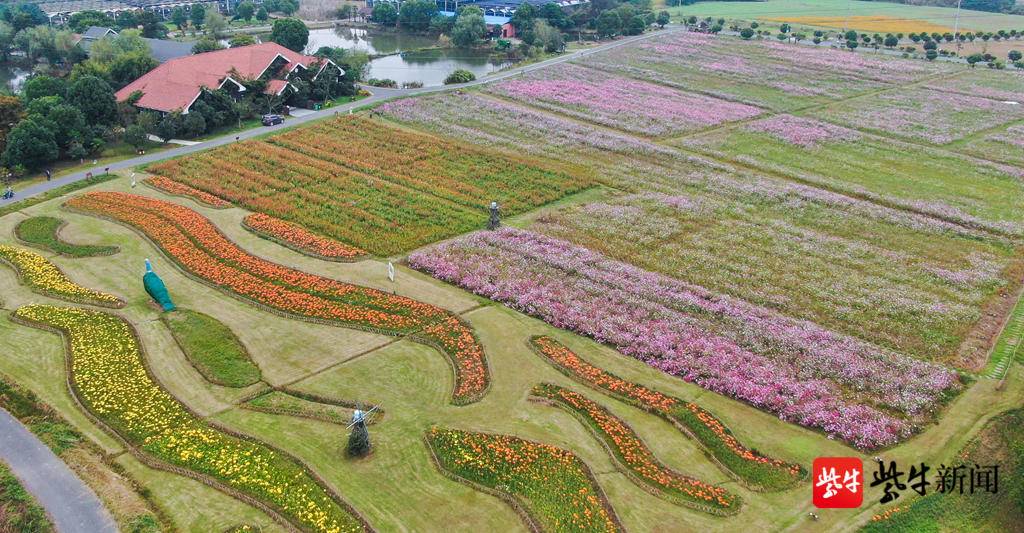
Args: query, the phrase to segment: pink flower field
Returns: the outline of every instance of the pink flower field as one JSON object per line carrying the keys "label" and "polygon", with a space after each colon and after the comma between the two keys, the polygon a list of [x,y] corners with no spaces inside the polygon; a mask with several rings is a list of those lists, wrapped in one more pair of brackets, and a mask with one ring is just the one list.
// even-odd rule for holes
{"label": "pink flower field", "polygon": [[817,429],[865,450],[895,444],[915,432],[917,420],[936,408],[941,398],[961,387],[957,375],[943,367],[913,359],[732,298],[612,260],[567,242],[516,229],[504,229],[494,232],[480,232],[412,254],[408,263],[417,269],[540,318],[553,325],[592,337],[670,374],[777,414],[781,419]]}
{"label": "pink flower field", "polygon": [[846,142],[855,141],[861,138],[859,132],[838,126],[811,119],[784,114],[780,114],[766,119],[757,121],[746,125],[746,130],[767,133],[786,142],[807,148],[811,148],[826,142]]}
{"label": "pink flower field", "polygon": [[515,79],[498,84],[489,91],[521,102],[606,126],[642,135],[662,136],[697,130],[724,123],[754,117],[762,112],[757,107],[684,92],[671,88],[612,75],[572,64],[566,64],[532,73],[524,79]]}

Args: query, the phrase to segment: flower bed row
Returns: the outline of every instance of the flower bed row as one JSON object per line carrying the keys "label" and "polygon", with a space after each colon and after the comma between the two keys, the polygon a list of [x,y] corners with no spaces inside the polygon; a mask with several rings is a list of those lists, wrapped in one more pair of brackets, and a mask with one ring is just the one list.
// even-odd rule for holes
{"label": "flower bed row", "polygon": [[315,234],[297,225],[260,213],[253,213],[243,218],[243,227],[262,237],[269,239],[304,254],[326,260],[341,261],[351,260],[366,255],[365,251]]}
{"label": "flower bed row", "polygon": [[87,257],[113,255],[119,251],[118,246],[86,245],[81,245],[69,243],[62,240],[59,235],[60,231],[67,223],[60,219],[47,216],[34,216],[19,222],[15,229],[15,235],[21,242],[68,257]]}
{"label": "flower bed row", "polygon": [[623,530],[615,514],[587,466],[572,452],[550,445],[524,440],[513,436],[471,432],[433,427],[425,437],[439,469],[444,473],[489,493],[495,493],[511,504],[533,531],[558,532],[614,532]]}
{"label": "flower bed row", "polygon": [[34,291],[44,295],[72,302],[106,307],[119,308],[124,306],[125,302],[118,297],[84,287],[73,282],[55,265],[47,259],[35,252],[7,245],[0,244],[0,262],[4,262],[12,266],[17,273],[22,282]]}
{"label": "flower bed row", "polygon": [[143,181],[143,183],[170,195],[187,197],[207,206],[220,209],[230,207],[232,204],[224,200],[219,197],[201,190],[197,189],[186,184],[175,181],[163,176],[154,176]]}
{"label": "flower bed row", "polygon": [[415,334],[414,339],[429,342],[448,356],[455,370],[455,392],[453,402],[461,404],[477,401],[486,391],[489,378],[484,352],[466,324],[443,309],[408,298],[295,270],[249,254],[224,237],[210,221],[193,210],[168,202],[130,194],[111,192],[95,192],[73,198],[65,204],[70,208],[110,218],[141,231],[187,273],[202,281],[271,310],[329,324],[349,326],[390,335]]}
{"label": "flower bed row", "polygon": [[712,293],[702,288],[615,261],[582,247],[526,231],[507,228],[492,232],[480,232],[412,254],[408,261],[413,267],[547,321],[553,325],[593,337],[666,372],[778,414],[781,419],[816,428],[865,450],[894,444],[914,433],[915,423],[961,388],[957,374],[938,365],[922,362],[737,299]]}
{"label": "flower bed row", "polygon": [[616,461],[623,467],[630,478],[651,492],[670,501],[714,514],[729,515],[737,513],[741,505],[739,497],[722,488],[681,474],[663,465],[629,426],[602,406],[578,393],[549,383],[544,383],[533,388],[531,393],[534,397],[549,401],[566,409],[587,426],[600,439]]}
{"label": "flower bed row", "polygon": [[227,434],[204,422],[159,386],[148,373],[136,335],[128,323],[115,315],[82,309],[31,304],[18,309],[13,316],[26,324],[63,333],[67,344],[72,386],[76,397],[87,410],[122,438],[145,454],[177,467],[211,478],[231,489],[264,503],[301,530],[331,532],[368,530],[369,526],[355,511],[323,485],[298,461],[252,439],[244,439]]}
{"label": "flower bed row", "polygon": [[779,490],[790,487],[806,475],[806,471],[799,465],[772,458],[744,446],[720,420],[696,403],[684,401],[621,378],[589,363],[563,345],[549,337],[534,337],[530,342],[535,352],[563,373],[579,382],[605,393],[619,400],[662,417],[696,440],[713,456],[716,461],[748,486],[765,490]]}

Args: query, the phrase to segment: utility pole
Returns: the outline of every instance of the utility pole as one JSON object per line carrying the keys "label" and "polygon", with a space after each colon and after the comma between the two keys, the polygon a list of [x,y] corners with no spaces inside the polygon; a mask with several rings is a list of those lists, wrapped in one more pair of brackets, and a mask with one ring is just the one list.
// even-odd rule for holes
{"label": "utility pole", "polygon": [[847,0],[847,9],[846,16],[844,21],[843,34],[843,39],[845,39],[845,35],[848,31],[849,21],[851,15],[852,5],[852,0]]}
{"label": "utility pole", "polygon": [[957,9],[955,13],[954,34],[954,38],[957,44],[957,55],[960,55],[962,48],[962,43],[959,37],[959,22],[962,0],[958,0]]}

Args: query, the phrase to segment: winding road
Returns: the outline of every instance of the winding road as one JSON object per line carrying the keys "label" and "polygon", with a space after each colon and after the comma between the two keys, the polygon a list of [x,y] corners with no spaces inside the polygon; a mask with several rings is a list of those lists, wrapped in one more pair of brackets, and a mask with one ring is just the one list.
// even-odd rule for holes
{"label": "winding road", "polygon": [[116,533],[118,529],[114,521],[93,491],[80,480],[58,456],[6,410],[0,408],[0,460],[4,461],[26,489],[47,512],[58,533]]}
{"label": "winding road", "polygon": [[494,82],[566,62],[587,55],[681,30],[681,27],[667,27],[661,30],[621,39],[583,50],[573,52],[540,62],[499,72],[469,83],[414,89],[389,89],[369,87],[373,92],[372,96],[358,101],[317,111],[301,117],[296,117],[276,126],[252,128],[239,133],[226,135],[189,146],[183,146],[90,168],[31,186],[17,192],[16,198],[0,201],[0,207],[20,200],[47,192],[58,187],[85,179],[88,173],[99,175],[108,167],[111,171],[130,169],[137,166],[193,153],[264,135],[285,128],[289,128],[354,109],[396,98],[461,89]]}

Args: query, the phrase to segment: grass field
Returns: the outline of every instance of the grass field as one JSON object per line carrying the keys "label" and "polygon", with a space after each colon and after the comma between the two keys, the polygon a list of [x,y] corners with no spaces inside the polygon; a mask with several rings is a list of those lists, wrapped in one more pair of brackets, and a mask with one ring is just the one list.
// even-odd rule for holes
{"label": "grass field", "polygon": [[[951,8],[924,6],[913,6],[883,2],[867,2],[844,0],[769,0],[758,2],[702,2],[692,5],[669,9],[674,14],[721,17],[729,19],[785,21],[811,26],[819,26],[835,29],[843,29],[847,15],[851,15],[850,28],[866,32],[893,32],[948,31],[953,29],[955,9]],[[1024,17],[976,11],[962,11],[961,16],[961,28],[968,31],[996,31],[1002,29],[1019,29],[1024,27]]]}
{"label": "grass field", "polygon": [[[503,499],[451,478],[451,472],[527,502],[548,526],[564,518],[564,487],[599,487],[624,529],[632,531],[734,530],[855,531],[882,512],[880,487],[868,488],[861,509],[815,511],[806,481],[759,493],[737,481],[669,419],[571,377],[534,353],[528,340],[546,335],[606,374],[707,410],[745,449],[806,470],[816,456],[882,456],[900,463],[950,464],[998,414],[1024,403],[1022,365],[1008,361],[1003,383],[982,374],[957,376],[952,367],[981,371],[1021,279],[1020,239],[993,230],[1021,223],[1010,199],[1020,193],[1014,158],[978,140],[1014,132],[1021,118],[998,119],[937,148],[825,123],[797,129],[780,108],[805,118],[822,109],[880,101],[880,96],[949,83],[955,94],[1006,89],[1001,79],[960,77],[960,67],[730,40],[699,42],[667,33],[649,42],[583,58],[577,81],[593,89],[608,72],[630,84],[633,110],[657,100],[660,89],[762,108],[764,115],[693,129],[656,114],[647,117],[667,132],[650,135],[613,111],[518,98],[502,88],[401,100],[380,106],[378,116],[327,122],[153,167],[204,190],[381,254],[397,253],[481,226],[487,215],[468,208],[499,194],[510,230],[489,234],[494,252],[479,246],[440,272],[488,298],[446,284],[397,262],[394,282],[382,257],[340,263],[317,259],[251,233],[241,223],[252,212],[236,205],[220,209],[145,187],[132,189],[124,177],[88,186],[96,203],[132,226],[60,207],[69,197],[51,198],[0,214],[0,244],[15,244],[14,227],[33,216],[67,220],[59,235],[68,242],[121,247],[115,256],[72,258],[41,250],[73,283],[125,298],[125,308],[105,311],[136,331],[146,366],[138,383],[161,389],[194,413],[195,424],[237,432],[293,454],[379,531],[526,531],[524,520]],[[169,531],[223,531],[244,525],[272,533],[285,529],[258,508],[190,478],[145,466],[83,412],[68,389],[65,346],[57,336],[7,319],[26,304],[68,305],[22,285],[13,271],[0,264],[0,372],[34,393],[139,487]],[[471,404],[452,403],[458,377],[449,361],[415,335],[427,322],[380,333],[350,328],[344,320],[308,321],[302,313],[270,311],[239,297],[246,273],[267,287],[262,306],[285,305],[274,294],[322,298],[304,311],[408,297],[467,327],[457,346],[481,347],[489,380]],[[203,326],[195,351],[215,353],[206,342],[233,333],[247,350],[263,381],[240,388],[212,384],[181,348],[141,285],[141,271],[149,257],[179,306],[201,311],[221,326]],[[721,518],[656,497],[629,473],[629,465],[718,487],[743,502],[735,516]],[[359,460],[345,456],[346,422],[355,403],[380,405],[386,415],[369,426],[374,452]],[[570,412],[537,403],[530,393],[541,382],[564,388],[600,422],[588,427]],[[434,427],[456,429],[462,444],[483,433],[495,447],[454,445],[440,471],[424,438]],[[554,447],[566,468],[547,480],[519,459]],[[702,91],[700,58],[684,51],[704,45],[721,69]],[[645,450],[643,465],[608,452],[609,445]],[[937,526],[942,515],[915,517],[915,529]],[[517,243],[502,243],[495,235],[536,235]],[[702,368],[686,366],[701,349],[708,355]],[[667,356],[634,359],[644,349]],[[628,438],[607,441],[594,430]],[[726,72],[737,65],[757,73]]]}

